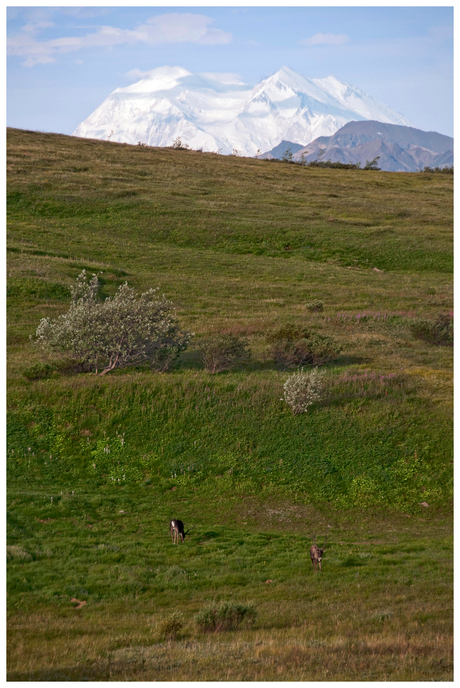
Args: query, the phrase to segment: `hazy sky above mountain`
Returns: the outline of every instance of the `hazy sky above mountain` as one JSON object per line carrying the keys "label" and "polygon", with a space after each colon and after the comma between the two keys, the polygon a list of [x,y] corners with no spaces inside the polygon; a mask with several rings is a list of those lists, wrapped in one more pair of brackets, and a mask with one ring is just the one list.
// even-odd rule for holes
{"label": "hazy sky above mountain", "polygon": [[453,7],[253,7],[173,7],[20,7],[8,6],[7,13],[8,57],[7,64],[7,125],[13,127],[69,134],[116,88],[135,82],[151,70],[164,65],[183,67],[191,72],[224,73],[253,86],[285,65],[307,78],[321,78],[332,75],[360,89],[404,115],[418,128],[453,136]]}

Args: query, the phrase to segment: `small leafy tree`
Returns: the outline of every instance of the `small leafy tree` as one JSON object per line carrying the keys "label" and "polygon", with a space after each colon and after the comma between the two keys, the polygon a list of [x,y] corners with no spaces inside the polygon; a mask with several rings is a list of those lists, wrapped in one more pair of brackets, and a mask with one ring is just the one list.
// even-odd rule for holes
{"label": "small leafy tree", "polygon": [[98,298],[100,284],[97,276],[93,274],[90,280],[83,269],[71,289],[72,302],[68,311],[54,320],[42,318],[36,331],[36,345],[44,350],[66,354],[77,360],[86,362],[99,376],[116,369],[148,362],[156,369],[167,369],[188,345],[191,333],[180,331],[171,303],[164,295],[159,297],[157,289],[151,289],[138,297],[133,289],[125,283],[119,287],[115,295],[102,300]]}
{"label": "small leafy tree", "polygon": [[284,400],[291,408],[294,415],[306,412],[312,404],[320,399],[324,385],[323,381],[324,371],[319,371],[316,367],[312,370],[305,373],[302,369],[291,375],[284,384]]}
{"label": "small leafy tree", "polygon": [[319,162],[320,158],[322,158],[324,155],[326,151],[326,149],[324,148],[320,148],[318,151],[316,159],[312,162]]}
{"label": "small leafy tree", "polygon": [[371,161],[366,161],[366,165],[362,168],[365,170],[371,170],[380,171],[381,168],[378,167],[378,161],[380,157],[381,156],[377,156]]}
{"label": "small leafy tree", "polygon": [[176,149],[181,150],[185,150],[189,149],[189,145],[181,140],[182,139],[178,136],[175,140],[173,144],[173,148]]}
{"label": "small leafy tree", "polygon": [[202,358],[206,369],[213,374],[227,369],[234,363],[240,361],[249,356],[248,344],[246,340],[231,334],[221,334],[210,338],[204,341],[200,348]]}
{"label": "small leafy tree", "polygon": [[290,147],[286,149],[282,155],[282,158],[281,158],[283,162],[288,162],[292,161],[293,157],[293,154],[291,149]]}

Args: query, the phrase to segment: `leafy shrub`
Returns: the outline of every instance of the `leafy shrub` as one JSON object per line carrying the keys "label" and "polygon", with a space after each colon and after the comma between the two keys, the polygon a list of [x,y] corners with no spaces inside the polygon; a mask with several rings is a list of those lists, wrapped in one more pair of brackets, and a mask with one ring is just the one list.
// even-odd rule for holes
{"label": "leafy shrub", "polygon": [[323,387],[323,380],[324,372],[316,368],[305,373],[303,369],[295,373],[288,378],[284,385],[284,399],[291,408],[294,414],[306,412],[311,405],[320,399]]}
{"label": "leafy shrub", "polygon": [[149,361],[154,368],[170,364],[188,344],[191,333],[181,333],[170,302],[163,296],[159,297],[156,289],[151,289],[137,297],[133,289],[125,283],[119,287],[115,295],[102,301],[98,299],[100,284],[95,274],[89,281],[84,269],[71,288],[72,301],[68,312],[53,320],[42,318],[36,332],[36,345],[44,350],[68,354],[76,360],[87,362],[101,376],[112,370]]}
{"label": "leafy shrub", "polygon": [[250,353],[247,340],[232,334],[220,334],[206,340],[202,343],[200,350],[205,368],[213,374],[230,368],[233,363],[240,361],[248,357]]}
{"label": "leafy shrub", "polygon": [[34,380],[43,379],[50,376],[54,369],[51,365],[43,363],[36,363],[22,372],[23,376],[30,380]]}
{"label": "leafy shrub", "polygon": [[378,167],[378,161],[380,157],[381,156],[377,156],[371,161],[366,161],[366,162],[363,168],[365,170],[371,170],[380,171],[381,168]]}
{"label": "leafy shrub", "polygon": [[184,617],[181,611],[175,611],[158,623],[156,631],[159,638],[169,640],[175,640],[177,636],[184,626]]}
{"label": "leafy shrub", "polygon": [[158,372],[165,372],[171,369],[177,364],[181,354],[185,347],[184,345],[184,341],[173,337],[169,338],[165,338],[163,341],[159,342],[157,347],[152,347],[150,358],[150,366],[153,371]]}
{"label": "leafy shrub", "polygon": [[454,172],[454,168],[453,166],[447,167],[441,167],[437,166],[433,168],[429,167],[430,166],[425,166],[421,171],[424,173],[435,173],[452,174],[452,176]]}
{"label": "leafy shrub", "polygon": [[293,157],[293,154],[291,148],[289,147],[283,153],[281,158],[282,162],[288,162],[292,161]]}
{"label": "leafy shrub", "polygon": [[323,301],[319,300],[315,300],[311,302],[306,304],[307,308],[310,312],[322,312],[324,307],[324,305]]}
{"label": "leafy shrub", "polygon": [[360,169],[360,162],[356,163],[342,163],[338,161],[332,162],[330,159],[326,161],[313,160],[304,164],[307,167],[315,167],[337,169]]}
{"label": "leafy shrub", "polygon": [[436,320],[418,319],[411,323],[410,329],[413,335],[417,338],[431,344],[436,345],[453,346],[453,317],[448,314],[440,314]]}
{"label": "leafy shrub", "polygon": [[311,334],[305,327],[290,324],[276,329],[267,335],[266,339],[273,344],[270,350],[271,356],[278,365],[284,365],[290,367],[295,367],[301,365],[322,365],[336,358],[342,349],[336,344],[332,338],[315,333]]}
{"label": "leafy shrub", "polygon": [[306,327],[296,324],[290,323],[278,327],[267,333],[266,340],[269,343],[274,343],[286,339],[290,341],[293,341],[301,339],[308,339],[310,335],[310,331]]}
{"label": "leafy shrub", "polygon": [[223,602],[216,606],[212,604],[200,611],[195,618],[196,623],[202,632],[218,632],[236,629],[244,620],[249,625],[254,623],[256,616],[256,612],[252,605],[245,605],[233,602]]}
{"label": "leafy shrub", "polygon": [[183,142],[182,142],[180,137],[177,137],[174,142],[173,144],[173,148],[175,149],[182,150],[186,150],[190,149],[190,147],[187,143]]}

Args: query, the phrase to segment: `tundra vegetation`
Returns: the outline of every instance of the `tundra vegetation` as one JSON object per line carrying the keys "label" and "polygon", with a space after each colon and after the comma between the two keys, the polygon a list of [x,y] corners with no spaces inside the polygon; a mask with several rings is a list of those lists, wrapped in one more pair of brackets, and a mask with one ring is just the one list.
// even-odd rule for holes
{"label": "tundra vegetation", "polygon": [[[281,164],[186,150],[182,146],[160,149],[16,130],[8,130],[8,542],[8,680],[118,680],[356,680],[389,681],[452,680],[452,175],[426,171],[412,174]],[[150,354],[108,371],[72,348],[33,346],[39,322],[62,323],[75,302],[71,292],[84,269],[86,286],[97,275],[97,308],[131,289],[134,302],[158,287],[149,304],[164,293],[175,334],[196,333],[168,366],[152,365]],[[283,397],[284,385],[300,368],[321,377],[321,394],[301,413],[294,413]],[[220,373],[205,366],[202,351],[208,341],[243,343],[245,355],[234,357]],[[179,548],[171,544],[169,522],[173,516],[196,526]],[[309,553],[314,533],[326,545],[321,572],[312,573]],[[299,341],[304,354],[313,341],[328,351],[324,359],[292,359]],[[274,357],[274,346],[290,355]]]}
{"label": "tundra vegetation", "polygon": [[191,333],[181,333],[172,311],[172,304],[164,297],[158,297],[156,289],[150,289],[137,297],[133,289],[126,282],[120,286],[114,296],[98,301],[99,281],[94,273],[90,280],[84,268],[70,289],[72,300],[69,310],[55,319],[42,318],[36,332],[35,344],[45,351],[64,353],[102,375],[113,370],[147,362],[156,370],[167,370],[187,346]]}
{"label": "tundra vegetation", "polygon": [[284,384],[284,399],[291,408],[294,414],[307,412],[308,408],[321,398],[323,383],[322,379],[324,375],[323,371],[319,372],[317,367],[312,370],[307,372],[302,369],[291,375]]}

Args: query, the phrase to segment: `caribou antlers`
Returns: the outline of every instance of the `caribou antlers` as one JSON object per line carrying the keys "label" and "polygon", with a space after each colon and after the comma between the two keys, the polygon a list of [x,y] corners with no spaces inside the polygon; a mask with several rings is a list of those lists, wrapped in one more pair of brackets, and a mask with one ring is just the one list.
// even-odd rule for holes
{"label": "caribou antlers", "polygon": [[314,543],[310,549],[310,555],[313,568],[315,573],[316,572],[318,564],[320,572],[322,570],[321,566],[322,558],[326,545],[327,541],[327,534],[326,539],[322,548],[319,548],[316,544],[316,535],[314,535]]}
{"label": "caribou antlers", "polygon": [[178,544],[179,536],[183,544],[185,537],[195,526],[192,526],[188,531],[184,532],[184,524],[181,520],[175,519],[170,520],[170,532],[172,539],[173,544]]}

